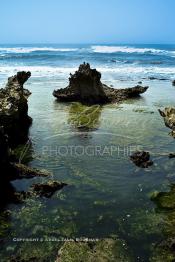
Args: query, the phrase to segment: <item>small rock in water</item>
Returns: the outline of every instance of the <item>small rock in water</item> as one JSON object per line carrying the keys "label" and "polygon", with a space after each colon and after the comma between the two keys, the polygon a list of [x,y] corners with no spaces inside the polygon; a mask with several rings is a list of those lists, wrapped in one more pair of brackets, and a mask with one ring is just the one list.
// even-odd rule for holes
{"label": "small rock in water", "polygon": [[153,165],[153,161],[150,160],[150,156],[149,152],[142,151],[138,151],[134,153],[130,156],[130,158],[135,165],[139,167],[146,168],[152,165]]}
{"label": "small rock in water", "polygon": [[169,158],[175,158],[175,153],[170,153],[169,156]]}

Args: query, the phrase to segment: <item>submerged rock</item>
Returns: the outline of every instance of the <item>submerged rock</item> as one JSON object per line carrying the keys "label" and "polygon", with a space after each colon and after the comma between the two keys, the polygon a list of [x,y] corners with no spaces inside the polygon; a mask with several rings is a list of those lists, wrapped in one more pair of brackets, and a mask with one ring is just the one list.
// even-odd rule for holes
{"label": "submerged rock", "polygon": [[170,191],[168,192],[153,192],[151,196],[151,200],[155,202],[158,207],[162,209],[175,209],[175,186],[173,183],[170,187]]}
{"label": "submerged rock", "polygon": [[149,152],[142,151],[138,151],[134,153],[130,156],[130,158],[135,165],[139,167],[146,168],[152,165],[153,165],[153,161],[150,160],[150,156]]}
{"label": "submerged rock", "polygon": [[69,116],[68,121],[71,125],[73,127],[79,130],[80,131],[89,131],[96,130],[98,127],[99,126],[102,107],[99,105],[97,105],[87,106],[77,102],[78,103],[72,103],[69,109]]}
{"label": "submerged rock", "polygon": [[165,261],[169,262],[171,261],[175,261],[175,184],[171,184],[170,186],[170,190],[166,192],[153,192],[151,198],[151,200],[155,203],[157,207],[156,212],[157,213],[161,214],[162,218],[162,231],[163,237],[160,242],[156,244],[153,251],[153,255],[150,261],[155,262],[161,262]]}
{"label": "submerged rock", "polygon": [[68,184],[56,181],[48,181],[47,183],[41,184],[33,184],[31,187],[31,191],[30,189],[31,195],[36,195],[38,196],[50,198],[56,191],[61,189]]}
{"label": "submerged rock", "polygon": [[78,70],[73,75],[71,74],[69,79],[69,83],[68,87],[64,88],[65,89],[54,90],[53,94],[59,101],[68,102],[81,102],[85,104],[103,104],[113,102],[119,102],[128,98],[137,96],[146,91],[148,87],[137,86],[133,88],[121,89],[117,89],[111,88],[101,82],[101,73],[95,69],[91,69],[89,64],[84,63],[80,65]]}
{"label": "submerged rock", "polygon": [[160,109],[158,110],[161,116],[163,117],[165,125],[169,128],[172,129],[171,135],[175,138],[175,108],[173,107],[167,107],[163,110],[165,111],[160,110]]}
{"label": "submerged rock", "polygon": [[14,76],[8,78],[8,82],[5,88],[0,90],[0,123],[4,128],[4,132],[8,135],[9,143],[9,147],[14,147],[18,145],[26,142],[28,138],[28,130],[30,125],[32,121],[28,114],[28,108],[27,99],[31,92],[23,88],[23,85],[28,79],[31,75],[31,73],[22,71],[23,72],[19,72]]}
{"label": "submerged rock", "polygon": [[55,192],[62,189],[62,188],[68,184],[57,181],[48,181],[48,182],[40,184],[41,183],[31,185],[30,190],[26,192],[27,191],[22,191],[14,192],[14,202],[18,203],[22,202],[26,199],[30,198],[31,197],[44,197],[48,198],[52,197]]}

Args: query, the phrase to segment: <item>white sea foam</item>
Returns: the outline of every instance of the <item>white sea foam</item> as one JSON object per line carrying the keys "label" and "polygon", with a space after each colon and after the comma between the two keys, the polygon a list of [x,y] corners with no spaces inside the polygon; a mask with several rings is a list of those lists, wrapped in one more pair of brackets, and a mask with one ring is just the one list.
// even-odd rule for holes
{"label": "white sea foam", "polygon": [[29,53],[38,51],[42,52],[40,51],[44,51],[61,52],[67,52],[76,51],[79,49],[77,48],[61,48],[45,47],[17,47],[13,48],[7,47],[9,48],[4,47],[0,47],[0,52],[11,53]]}
{"label": "white sea foam", "polygon": [[[32,77],[59,77],[59,76],[67,78],[69,75],[69,73],[73,73],[78,69],[75,67],[61,67],[41,66],[15,66],[17,67],[11,66],[0,66],[0,74],[4,74],[9,76],[14,74],[19,71],[31,71],[32,75]],[[170,75],[175,74],[175,67],[162,67],[150,66],[146,67],[136,66],[120,66],[116,67],[97,67],[98,72],[99,70],[102,74],[112,74],[129,75],[139,74],[139,76],[150,75],[148,74],[155,75],[153,74]]]}
{"label": "white sea foam", "polygon": [[118,53],[116,52],[123,53],[142,53],[140,54],[148,53],[152,53],[156,54],[163,53],[168,53],[168,51],[164,50],[157,49],[151,48],[140,48],[124,46],[106,46],[96,45],[91,47],[94,52],[99,53]]}
{"label": "white sea foam", "polygon": [[78,69],[76,68],[68,68],[60,67],[42,66],[0,66],[0,74],[5,74],[12,75],[17,73],[15,72],[22,71],[31,71],[33,77],[38,77],[43,76],[41,77],[47,76],[45,77],[52,76],[50,77],[54,76],[65,75],[69,75],[69,73],[73,73]]}

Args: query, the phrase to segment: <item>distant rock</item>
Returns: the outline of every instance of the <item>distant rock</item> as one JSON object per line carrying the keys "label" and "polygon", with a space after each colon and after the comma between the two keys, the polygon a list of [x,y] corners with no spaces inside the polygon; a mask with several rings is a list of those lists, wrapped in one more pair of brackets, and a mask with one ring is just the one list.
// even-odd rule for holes
{"label": "distant rock", "polygon": [[64,88],[65,89],[54,90],[53,94],[59,101],[68,102],[80,102],[86,104],[102,104],[114,102],[119,102],[124,100],[128,98],[135,97],[145,92],[149,87],[145,87],[137,86],[133,88],[121,89],[117,89],[111,88],[101,82],[101,73],[95,69],[91,69],[89,64],[84,63],[80,65],[78,70],[73,75],[71,74],[69,79],[69,83],[68,87]]}
{"label": "distant rock", "polygon": [[157,80],[164,81],[168,79],[164,78],[160,78],[152,76],[147,79],[152,80]]}
{"label": "distant rock", "polygon": [[27,98],[31,93],[27,90],[23,88],[23,85],[28,79],[31,75],[31,73],[22,71],[23,72],[19,72],[14,76],[8,78],[8,82],[5,88],[0,90],[0,123],[4,128],[4,132],[8,135],[9,143],[10,147],[14,147],[18,145],[26,142],[28,138],[28,130],[30,125],[32,121],[28,114],[28,109]]}
{"label": "distant rock", "polygon": [[175,86],[175,80],[173,80],[172,83],[173,86]]}
{"label": "distant rock", "polygon": [[149,152],[142,151],[138,151],[134,153],[130,156],[130,158],[135,165],[139,167],[146,168],[152,165],[153,165],[153,161],[150,160],[150,156]]}

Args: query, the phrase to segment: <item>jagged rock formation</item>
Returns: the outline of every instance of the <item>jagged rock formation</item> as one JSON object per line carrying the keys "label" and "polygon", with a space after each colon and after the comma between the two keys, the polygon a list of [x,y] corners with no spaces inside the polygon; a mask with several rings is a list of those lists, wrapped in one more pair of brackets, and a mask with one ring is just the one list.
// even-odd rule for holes
{"label": "jagged rock formation", "polygon": [[164,119],[164,122],[167,127],[171,129],[172,129],[171,135],[175,138],[175,108],[171,107],[168,107],[163,110],[165,111],[160,110],[160,109],[158,110],[160,114]]}
{"label": "jagged rock formation", "polygon": [[14,76],[8,78],[8,82],[5,88],[0,90],[0,123],[4,128],[4,132],[8,135],[9,143],[10,147],[14,147],[18,145],[18,144],[22,144],[26,142],[28,138],[28,130],[30,125],[32,121],[28,114],[28,108],[27,99],[31,92],[23,88],[23,85],[28,79],[31,75],[31,73],[22,71],[23,72],[19,72]]}
{"label": "jagged rock formation", "polygon": [[16,192],[11,183],[12,180],[20,179],[25,178],[32,178],[36,176],[48,176],[51,174],[49,172],[40,170],[34,168],[28,167],[20,163],[17,163],[18,159],[14,159],[13,151],[19,144],[23,144],[28,141],[28,133],[29,127],[32,121],[28,114],[28,105],[27,101],[28,97],[31,93],[26,89],[23,88],[23,84],[27,81],[31,74],[30,72],[26,72],[19,72],[14,76],[10,77],[6,86],[4,89],[0,89],[0,157],[0,173],[1,171],[0,180],[0,207],[4,205],[9,202],[19,202],[20,200],[33,195],[33,194],[37,195],[50,197],[57,190],[63,187],[65,184],[58,182],[52,182],[45,184],[34,184],[31,191],[27,192]]}
{"label": "jagged rock formation", "polygon": [[133,88],[121,89],[117,89],[111,88],[101,82],[101,73],[95,69],[91,69],[89,64],[84,63],[80,65],[78,70],[72,75],[71,73],[69,80],[69,86],[63,89],[54,90],[53,95],[60,101],[69,102],[73,101],[74,102],[78,101],[87,104],[103,104],[113,102],[119,102],[128,98],[137,96],[146,91],[148,87],[137,86]]}

